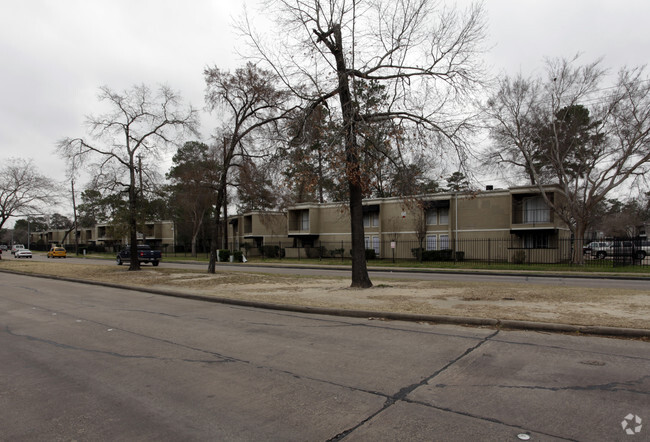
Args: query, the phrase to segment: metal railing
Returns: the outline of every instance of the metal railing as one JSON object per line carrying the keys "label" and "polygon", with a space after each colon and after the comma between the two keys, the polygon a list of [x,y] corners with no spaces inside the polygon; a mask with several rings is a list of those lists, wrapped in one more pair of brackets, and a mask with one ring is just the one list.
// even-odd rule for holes
{"label": "metal railing", "polygon": [[[577,243],[569,239],[550,239],[546,241],[530,241],[516,237],[500,239],[458,239],[443,244],[449,248],[440,248],[441,242],[436,243],[437,250],[428,250],[426,239],[422,241],[382,241],[369,244],[366,254],[367,260],[386,261],[409,261],[448,265],[467,263],[488,267],[496,264],[510,266],[534,266],[573,265],[574,249]],[[351,258],[351,243],[347,241],[314,241],[312,245],[295,247],[293,241],[266,242],[262,247],[240,244],[240,248],[247,256],[252,257],[333,260],[343,260]],[[639,241],[626,240],[626,247],[613,248],[604,255],[601,251],[584,250],[589,241],[578,244],[585,265],[604,268],[618,266],[650,266],[650,250]]]}

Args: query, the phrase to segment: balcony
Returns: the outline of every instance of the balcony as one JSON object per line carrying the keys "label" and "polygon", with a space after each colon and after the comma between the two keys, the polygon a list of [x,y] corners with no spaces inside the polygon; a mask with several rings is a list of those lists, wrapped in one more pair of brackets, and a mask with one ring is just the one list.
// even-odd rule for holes
{"label": "balcony", "polygon": [[307,209],[305,210],[294,210],[289,212],[288,223],[288,234],[310,234],[310,223],[309,210]]}
{"label": "balcony", "polygon": [[553,212],[549,208],[537,209],[526,209],[518,208],[513,211],[513,215],[512,224],[514,225],[518,224],[529,225],[537,225],[541,224],[544,225],[552,224],[554,220]]}

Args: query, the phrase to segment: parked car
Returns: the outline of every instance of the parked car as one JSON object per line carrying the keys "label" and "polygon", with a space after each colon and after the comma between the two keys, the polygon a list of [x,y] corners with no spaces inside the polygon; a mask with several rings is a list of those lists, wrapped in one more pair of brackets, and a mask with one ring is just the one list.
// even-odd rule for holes
{"label": "parked car", "polygon": [[6,251],[8,250],[8,246],[4,244],[0,245],[0,250],[2,251]]}
{"label": "parked car", "polygon": [[644,240],[643,241],[639,241],[635,243],[636,248],[635,249],[635,258],[641,260],[645,259],[649,254],[650,256],[650,241]]}
{"label": "parked car", "polygon": [[14,256],[16,258],[32,258],[32,253],[30,250],[23,248],[15,251]]}
{"label": "parked car", "polygon": [[589,254],[594,250],[598,251],[599,250],[605,250],[612,244],[609,242],[605,242],[593,241],[582,247],[584,248],[583,249],[583,253],[585,254]]}
{"label": "parked car", "polygon": [[66,258],[67,254],[66,249],[63,247],[53,247],[48,251],[47,256],[47,258]]}
{"label": "parked car", "polygon": [[24,245],[20,244],[15,244],[12,246],[11,253],[14,254],[15,254],[17,250],[20,250],[25,249]]}
{"label": "parked car", "polygon": [[638,260],[642,260],[646,258],[646,256],[650,255],[650,241],[627,240],[625,241],[615,241],[606,247],[597,247],[592,249],[591,254],[594,257],[598,259],[604,259],[607,257],[631,257]]}
{"label": "parked car", "polygon": [[[158,265],[162,258],[161,252],[156,250],[152,250],[149,245],[138,245],[137,248],[138,259],[140,263],[150,263],[154,266],[158,266]],[[117,265],[121,265],[125,262],[129,262],[131,258],[130,254],[130,246],[127,245],[119,252],[116,258]]]}

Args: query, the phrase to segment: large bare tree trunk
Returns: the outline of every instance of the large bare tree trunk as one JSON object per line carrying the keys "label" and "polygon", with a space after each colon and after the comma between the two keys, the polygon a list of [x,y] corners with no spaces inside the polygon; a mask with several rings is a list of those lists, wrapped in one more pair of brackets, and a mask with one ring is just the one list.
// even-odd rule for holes
{"label": "large bare tree trunk", "polygon": [[224,195],[223,210],[223,223],[222,227],[223,231],[223,248],[225,249],[229,249],[228,240],[228,217],[227,206],[228,204],[227,195]]}
{"label": "large bare tree trunk", "polygon": [[368,288],[373,286],[368,274],[365,253],[363,217],[363,196],[362,181],[356,135],[357,112],[354,107],[350,87],[350,79],[348,75],[343,50],[341,31],[339,25],[333,28],[336,45],[330,49],[335,57],[337,64],[339,91],[339,97],[341,105],[345,135],[346,173],[350,195],[349,203],[351,223],[352,259],[352,276],[351,287],[358,288]]}
{"label": "large bare tree trunk", "polygon": [[136,271],[140,270],[140,265],[137,254],[137,199],[135,183],[135,172],[133,167],[130,171],[131,179],[131,184],[129,188],[129,214],[130,252],[130,260],[129,271]]}
{"label": "large bare tree trunk", "polygon": [[580,265],[584,265],[584,255],[583,250],[584,240],[585,226],[580,225],[576,225],[573,250],[572,263]]}
{"label": "large bare tree trunk", "polygon": [[73,207],[73,211],[74,223],[73,225],[74,233],[75,255],[78,255],[78,247],[79,239],[77,234],[78,226],[78,222],[76,202],[74,183],[74,179],[72,179],[71,182],[72,199]]}
{"label": "large bare tree trunk", "polygon": [[360,185],[355,183],[350,183],[350,202],[351,228],[352,250],[352,278],[351,287],[358,288],[369,288],[373,285],[368,275],[365,252],[362,197],[362,189]]}
{"label": "large bare tree trunk", "polygon": [[225,191],[227,184],[226,175],[225,171],[222,175],[220,182],[220,187],[217,193],[217,197],[215,214],[212,226],[212,231],[210,247],[210,256],[208,268],[208,273],[214,274],[216,271],[216,265],[219,241],[221,240],[220,233],[221,222],[220,213],[224,203],[225,197]]}

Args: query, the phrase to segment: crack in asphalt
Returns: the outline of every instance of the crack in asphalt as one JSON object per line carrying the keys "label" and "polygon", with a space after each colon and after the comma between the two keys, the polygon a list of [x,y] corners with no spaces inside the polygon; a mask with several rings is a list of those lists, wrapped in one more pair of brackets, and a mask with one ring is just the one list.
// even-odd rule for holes
{"label": "crack in asphalt", "polygon": [[24,334],[15,333],[7,325],[5,328],[5,332],[11,336],[26,339],[30,341],[43,343],[67,350],[71,350],[101,354],[124,359],[144,359],[164,361],[178,361],[189,362],[212,363],[220,363],[235,362],[230,358],[219,356],[215,353],[211,353],[221,360],[203,360],[183,358],[171,358],[148,355],[130,355],[104,350],[93,349],[76,346],[55,341]]}
{"label": "crack in asphalt", "polygon": [[592,355],[607,356],[609,357],[614,356],[628,359],[646,361],[650,361],[650,357],[637,356],[626,354],[617,354],[601,352],[579,348],[574,348],[563,346],[552,345],[540,343],[524,342],[520,342],[502,339],[495,339],[494,342],[501,343],[524,346],[539,348],[553,349],[557,350],[568,351],[576,353],[582,353]]}
{"label": "crack in asphalt", "polygon": [[160,312],[155,312],[147,310],[141,309],[116,309],[114,310],[120,311],[131,312],[140,313],[144,313],[154,315],[170,317],[175,318],[181,318],[181,316],[180,315],[176,315]]}
{"label": "crack in asphalt", "polygon": [[[648,379],[650,379],[650,375],[646,375],[638,379],[624,382],[613,382],[605,384],[599,384],[580,386],[570,386],[556,387],[525,385],[503,385],[483,384],[463,385],[463,387],[492,388],[511,389],[534,390],[558,392],[565,391],[604,391],[615,392],[622,391],[635,394],[646,395],[650,395],[649,391],[636,390],[632,388],[625,387],[632,387],[643,384]],[[436,384],[435,388],[442,388],[455,387],[459,385],[441,384]]]}
{"label": "crack in asphalt", "polygon": [[364,425],[371,420],[391,407],[399,401],[406,401],[407,396],[416,389],[427,384],[433,379],[470,354],[494,337],[499,334],[499,330],[496,331],[480,340],[477,344],[466,349],[466,351],[429,376],[416,383],[406,386],[401,389],[394,395],[388,396],[382,408],[371,414],[354,426],[336,435],[328,440],[328,442],[333,442],[342,440]]}

